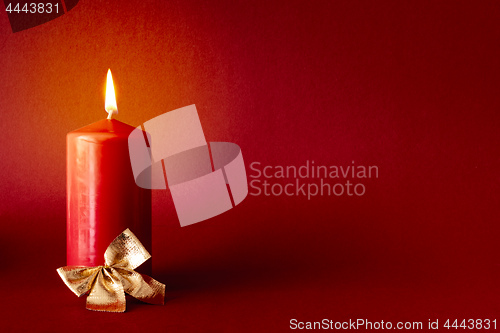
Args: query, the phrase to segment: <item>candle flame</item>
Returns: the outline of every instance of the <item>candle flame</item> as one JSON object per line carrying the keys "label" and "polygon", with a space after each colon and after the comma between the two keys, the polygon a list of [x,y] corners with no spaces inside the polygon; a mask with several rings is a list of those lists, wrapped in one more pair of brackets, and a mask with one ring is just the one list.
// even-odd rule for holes
{"label": "candle flame", "polygon": [[118,114],[118,112],[116,100],[115,93],[112,76],[110,69],[108,69],[107,75],[106,92],[105,105],[105,109],[108,113],[108,119],[112,119],[111,118],[113,114]]}

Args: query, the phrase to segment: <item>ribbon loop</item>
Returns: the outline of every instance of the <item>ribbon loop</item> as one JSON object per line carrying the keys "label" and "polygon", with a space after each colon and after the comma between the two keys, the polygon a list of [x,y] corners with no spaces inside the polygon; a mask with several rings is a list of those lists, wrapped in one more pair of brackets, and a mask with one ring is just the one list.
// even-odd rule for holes
{"label": "ribbon loop", "polygon": [[99,267],[70,266],[65,266],[57,270],[60,276],[68,287],[72,291],[79,297],[85,294],[91,289],[97,274],[99,270]]}
{"label": "ribbon loop", "polygon": [[108,247],[104,255],[106,265],[112,267],[118,267],[128,269],[135,269],[151,257],[149,253],[132,232],[127,228],[123,233],[116,237]]}

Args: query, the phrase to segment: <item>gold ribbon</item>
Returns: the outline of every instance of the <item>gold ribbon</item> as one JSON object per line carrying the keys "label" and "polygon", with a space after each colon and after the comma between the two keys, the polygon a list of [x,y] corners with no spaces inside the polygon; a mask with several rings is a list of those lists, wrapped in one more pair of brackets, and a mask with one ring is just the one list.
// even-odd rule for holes
{"label": "gold ribbon", "polygon": [[152,256],[149,253],[130,230],[126,229],[123,233],[114,239],[107,249],[104,255],[105,265],[96,267],[74,266],[60,267],[57,271],[64,282],[78,297],[89,293],[86,302],[86,308],[90,310],[116,312],[124,312],[126,308],[125,292],[144,302],[152,304],[164,304],[165,285],[147,276],[133,271]]}

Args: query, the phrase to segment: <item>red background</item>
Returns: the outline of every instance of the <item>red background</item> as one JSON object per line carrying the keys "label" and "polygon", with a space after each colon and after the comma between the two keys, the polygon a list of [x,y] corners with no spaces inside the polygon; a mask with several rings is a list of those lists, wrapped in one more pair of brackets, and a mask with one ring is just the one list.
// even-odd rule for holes
{"label": "red background", "polygon": [[[247,1],[80,1],[74,9],[53,21],[13,35],[4,8],[0,6],[0,156],[2,175],[0,179],[1,258],[0,325],[8,331],[129,330],[194,332],[199,331],[287,331],[292,317],[302,321],[365,319],[373,321],[418,321],[478,318],[497,319],[499,307],[499,153],[500,1]],[[113,71],[121,120],[134,126],[172,109],[196,103],[207,140],[239,143],[247,168],[253,160],[268,165],[303,165],[307,159],[326,165],[378,165],[380,177],[366,182],[366,194],[361,197],[280,197],[250,196],[229,212],[193,226],[180,228],[166,191],[154,193],[154,277],[167,285],[167,303],[161,307],[128,301],[126,314],[97,313],[85,310],[85,300],[76,298],[63,284],[55,270],[65,263],[65,133],[104,118],[104,81],[108,67]]]}

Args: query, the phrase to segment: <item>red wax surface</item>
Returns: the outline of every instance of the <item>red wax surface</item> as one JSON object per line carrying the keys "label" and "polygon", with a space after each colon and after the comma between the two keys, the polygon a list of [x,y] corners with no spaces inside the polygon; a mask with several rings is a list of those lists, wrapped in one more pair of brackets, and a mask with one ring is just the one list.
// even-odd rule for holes
{"label": "red wax surface", "polygon": [[113,119],[105,119],[69,133],[67,137],[67,265],[73,265],[96,266],[104,264],[104,254],[107,248],[114,238],[127,228],[131,230],[151,253],[151,191],[140,188],[135,184],[128,152],[128,136],[134,127]]}

